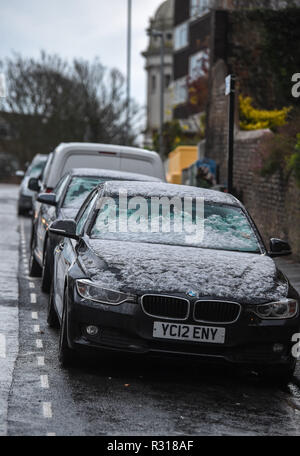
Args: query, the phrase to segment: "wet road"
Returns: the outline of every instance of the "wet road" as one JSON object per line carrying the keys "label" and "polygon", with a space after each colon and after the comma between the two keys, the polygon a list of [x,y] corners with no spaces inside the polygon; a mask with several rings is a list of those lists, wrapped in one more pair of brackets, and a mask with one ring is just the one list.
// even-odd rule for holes
{"label": "wet road", "polygon": [[[284,389],[262,383],[255,375],[247,372],[218,369],[199,364],[128,359],[124,357],[106,359],[94,358],[83,362],[81,367],[64,370],[59,367],[57,356],[58,332],[47,327],[46,320],[47,297],[40,292],[40,279],[30,279],[28,272],[30,219],[15,217],[15,189],[0,186],[1,214],[0,230],[1,240],[1,256],[0,283],[6,287],[0,295],[0,333],[10,337],[6,357],[1,360],[0,389],[0,435],[173,435],[300,435],[300,368],[293,382]],[[20,296],[16,299],[16,278],[18,274]],[[6,210],[10,215],[3,220]]]}

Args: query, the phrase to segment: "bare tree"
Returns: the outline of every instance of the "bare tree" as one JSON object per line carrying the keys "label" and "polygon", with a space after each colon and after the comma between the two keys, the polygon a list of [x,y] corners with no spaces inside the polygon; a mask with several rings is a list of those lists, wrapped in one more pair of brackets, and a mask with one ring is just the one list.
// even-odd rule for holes
{"label": "bare tree", "polygon": [[132,102],[132,129],[127,135],[126,114],[127,107],[124,77],[117,69],[107,70],[97,59],[92,63],[81,60],[75,60],[70,64],[56,55],[48,55],[43,51],[39,59],[24,58],[16,54],[0,63],[0,67],[6,74],[8,93],[5,105],[5,111],[0,114],[9,126],[12,137],[1,146],[14,154],[23,163],[29,160],[37,153],[48,153],[61,142],[78,141],[113,143],[124,143],[129,136],[130,144],[134,143],[139,132],[133,127],[138,124],[137,119],[139,110],[136,104]]}

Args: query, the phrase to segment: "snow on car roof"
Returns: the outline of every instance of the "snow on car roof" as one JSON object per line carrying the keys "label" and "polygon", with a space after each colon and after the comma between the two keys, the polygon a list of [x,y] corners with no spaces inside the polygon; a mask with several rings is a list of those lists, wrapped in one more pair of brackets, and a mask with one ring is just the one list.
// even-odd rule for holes
{"label": "snow on car roof", "polygon": [[140,174],[114,170],[106,169],[84,168],[75,168],[65,173],[74,176],[83,176],[81,177],[90,176],[101,177],[109,179],[116,179],[132,181],[130,180],[146,182],[144,181],[153,182],[162,182],[161,179],[147,175]]}
{"label": "snow on car roof", "polygon": [[237,207],[242,207],[241,203],[234,197],[232,195],[216,191],[195,187],[162,183],[163,182],[151,183],[146,182],[142,183],[136,182],[127,182],[107,181],[104,186],[105,192],[108,196],[118,194],[121,188],[127,191],[128,196],[135,196],[137,195],[145,197],[161,197],[165,196],[170,198],[177,197],[181,197],[204,198],[204,200],[214,203],[233,205]]}

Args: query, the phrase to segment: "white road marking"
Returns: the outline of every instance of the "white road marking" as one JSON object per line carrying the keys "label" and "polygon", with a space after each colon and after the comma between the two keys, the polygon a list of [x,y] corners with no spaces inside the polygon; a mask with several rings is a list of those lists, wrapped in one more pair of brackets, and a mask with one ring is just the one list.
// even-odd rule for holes
{"label": "white road marking", "polygon": [[43,412],[44,418],[52,418],[52,404],[49,402],[44,402],[43,405]]}
{"label": "white road marking", "polygon": [[38,366],[45,366],[45,360],[44,356],[40,356],[38,357],[37,358],[37,362]]}
{"label": "white road marking", "polygon": [[32,312],[32,319],[34,320],[38,320],[38,313],[36,312]]}
{"label": "white road marking", "polygon": [[31,293],[30,297],[31,303],[35,304],[37,301],[37,297],[35,293]]}
{"label": "white road marking", "polygon": [[43,348],[43,344],[42,340],[38,339],[36,341],[36,346],[38,349],[42,349]]}
{"label": "white road marking", "polygon": [[0,358],[6,358],[6,336],[2,334],[0,334]]}
{"label": "white road marking", "polygon": [[41,387],[45,389],[49,389],[49,384],[48,375],[41,375],[40,379],[41,381]]}
{"label": "white road marking", "polygon": [[50,437],[56,437],[56,433],[49,433],[51,432],[47,433],[47,435],[45,436]]}
{"label": "white road marking", "polygon": [[33,282],[29,282],[29,288],[34,289],[35,288],[35,284]]}
{"label": "white road marking", "polygon": [[40,333],[40,326],[38,325],[34,325],[33,329],[34,333]]}

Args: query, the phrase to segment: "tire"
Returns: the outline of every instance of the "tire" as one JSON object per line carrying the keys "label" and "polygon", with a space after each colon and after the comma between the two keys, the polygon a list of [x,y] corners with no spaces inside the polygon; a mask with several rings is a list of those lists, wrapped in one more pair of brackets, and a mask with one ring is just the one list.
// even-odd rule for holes
{"label": "tire", "polygon": [[60,328],[59,347],[59,360],[61,367],[65,368],[69,367],[74,366],[76,358],[76,352],[69,347],[67,337],[67,288],[64,295],[64,303],[62,320]]}
{"label": "tire", "polygon": [[42,271],[42,269],[36,260],[34,256],[33,249],[31,251],[29,263],[29,275],[32,277],[41,277]]}
{"label": "tire", "polygon": [[58,329],[60,325],[59,326],[59,321],[54,305],[54,299],[53,292],[54,294],[53,288],[53,284],[52,284],[48,302],[47,319],[48,326],[51,328]]}
{"label": "tire", "polygon": [[41,287],[43,292],[47,294],[51,293],[50,292],[52,279],[52,273],[51,264],[53,261],[53,255],[51,255],[49,238],[48,240],[47,238],[45,248],[43,265],[42,274],[42,282]]}

